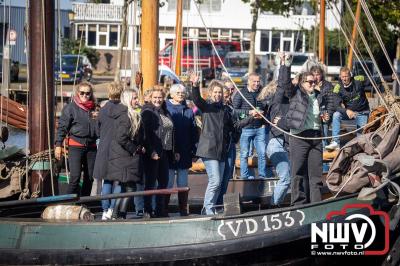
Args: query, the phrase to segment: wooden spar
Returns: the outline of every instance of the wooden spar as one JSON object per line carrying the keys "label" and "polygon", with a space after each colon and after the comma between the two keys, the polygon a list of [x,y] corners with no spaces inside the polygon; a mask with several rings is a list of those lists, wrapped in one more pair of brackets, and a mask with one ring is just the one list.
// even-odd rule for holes
{"label": "wooden spar", "polygon": [[[122,61],[123,51],[123,47],[125,46],[127,38],[127,23],[128,5],[128,1],[126,0],[124,1],[123,10],[123,17],[121,29],[121,39],[119,45],[118,53],[117,58],[116,68],[114,76],[114,82],[119,82],[120,80],[120,72]],[[134,73],[131,73],[131,80],[133,76],[134,78]]]}
{"label": "wooden spar", "polygon": [[[53,139],[54,119],[54,71],[53,67],[54,63],[53,49],[54,45],[54,0],[42,0],[45,2],[34,0],[29,0],[29,85],[29,110],[28,114],[29,126],[29,153],[32,155],[49,149],[48,132],[48,127],[50,130],[50,146],[54,143]],[[33,170],[29,184],[31,193],[39,191],[44,195],[50,195],[50,177],[47,170]],[[54,186],[59,187],[55,179]],[[42,3],[44,7],[44,15],[42,11]]]}
{"label": "wooden spar", "polygon": [[158,72],[158,61],[159,41],[158,43],[159,35],[158,37],[159,29],[159,0],[147,0],[142,2],[142,13],[141,40],[141,70],[143,74],[143,91],[147,90],[157,84]]}
{"label": "wooden spar", "polygon": [[183,0],[177,0],[177,9],[176,22],[175,43],[175,71],[176,75],[180,76],[181,74],[181,63],[182,43],[182,18]]}
{"label": "wooden spar", "polygon": [[350,44],[348,58],[347,66],[351,71],[353,64],[353,54],[354,52],[352,47],[354,47],[358,33],[357,28],[357,24],[359,24],[361,11],[361,0],[358,0],[357,2],[357,6],[356,11],[355,20],[352,32],[351,46]]}
{"label": "wooden spar", "polygon": [[320,14],[319,33],[319,61],[324,64],[325,64],[325,10],[326,12],[325,0],[320,0]]}

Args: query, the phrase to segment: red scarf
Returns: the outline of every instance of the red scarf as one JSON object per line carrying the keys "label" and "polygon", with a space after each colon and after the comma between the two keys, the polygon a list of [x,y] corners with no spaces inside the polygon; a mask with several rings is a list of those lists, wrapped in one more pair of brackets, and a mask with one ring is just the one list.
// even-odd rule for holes
{"label": "red scarf", "polygon": [[74,96],[74,98],[73,98],[75,103],[82,109],[86,111],[90,111],[94,109],[95,105],[93,101],[91,100],[85,101],[87,102],[82,102],[79,97],[80,96]]}

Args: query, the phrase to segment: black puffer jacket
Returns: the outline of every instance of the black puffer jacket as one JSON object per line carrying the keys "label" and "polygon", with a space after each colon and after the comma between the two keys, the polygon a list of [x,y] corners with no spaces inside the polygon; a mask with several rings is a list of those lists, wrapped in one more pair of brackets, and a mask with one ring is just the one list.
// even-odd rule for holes
{"label": "black puffer jacket", "polygon": [[[309,106],[309,98],[307,94],[298,86],[294,86],[291,82],[290,75],[290,67],[284,66],[280,66],[280,72],[278,83],[285,91],[290,100],[289,109],[287,113],[286,118],[287,125],[289,129],[299,129],[303,128],[306,120]],[[316,89],[315,92],[320,108],[323,104],[321,94]]]}
{"label": "black puffer jacket", "polygon": [[98,118],[98,134],[100,141],[98,147],[98,151],[96,155],[96,159],[94,169],[93,177],[100,179],[105,179],[107,175],[107,172],[111,142],[116,134],[117,127],[116,123],[116,119],[123,114],[127,112],[127,107],[121,104],[120,105],[120,101],[109,100],[100,110]]}
{"label": "black puffer jacket", "polygon": [[63,108],[61,116],[58,122],[58,128],[55,142],[56,146],[62,146],[64,138],[68,135],[72,139],[85,146],[95,145],[97,137],[96,130],[97,126],[97,122],[93,119],[90,118],[90,112],[86,111],[81,108],[73,101],[67,105]]}
{"label": "black puffer jacket", "polygon": [[110,146],[108,166],[107,176],[106,180],[116,180],[125,183],[131,181],[141,183],[143,174],[142,151],[144,135],[142,125],[132,140],[130,133],[131,123],[127,111],[121,112],[116,121],[116,131]]}
{"label": "black puffer jacket", "polygon": [[[167,116],[173,122],[172,118],[166,108],[165,102],[161,107],[157,107],[152,104],[145,104],[142,108],[141,115],[144,128],[145,136],[145,143],[146,155],[150,157],[153,152],[156,152],[160,157],[163,151],[163,147],[161,138],[162,128],[162,123],[161,119],[160,114]],[[174,144],[174,139],[175,131],[173,134],[173,151],[175,151]]]}
{"label": "black puffer jacket", "polygon": [[202,111],[202,128],[198,145],[196,155],[203,158],[211,159],[220,161],[224,161],[226,156],[231,134],[234,130],[233,123],[233,119],[229,107],[220,103],[211,103],[204,100],[201,96],[199,87],[192,87],[192,95],[194,103]]}

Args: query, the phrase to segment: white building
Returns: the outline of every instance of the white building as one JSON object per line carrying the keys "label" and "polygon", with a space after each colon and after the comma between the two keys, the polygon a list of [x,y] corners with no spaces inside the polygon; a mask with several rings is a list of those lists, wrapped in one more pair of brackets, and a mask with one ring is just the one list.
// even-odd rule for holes
{"label": "white building", "polygon": [[[73,10],[75,14],[75,37],[79,38],[82,32],[87,46],[97,49],[101,54],[101,59],[98,66],[100,69],[104,67],[111,71],[114,65],[120,37],[122,17],[122,7],[124,0],[111,0],[106,4],[73,3]],[[306,39],[306,31],[311,30],[313,26],[317,25],[318,18],[308,2],[299,7],[294,9],[286,16],[263,13],[259,15],[256,38],[256,53],[261,53],[273,52],[279,50],[293,52],[308,52],[313,48],[311,42]],[[206,25],[210,29],[211,37],[216,40],[232,40],[241,41],[243,49],[248,49],[252,17],[250,11],[250,5],[244,3],[240,0],[203,0],[199,7],[202,16]],[[163,1],[161,3],[159,18],[159,44],[161,49],[168,41],[175,39],[176,8],[176,0]],[[203,39],[207,38],[206,30],[193,0],[184,0],[183,24],[184,38],[194,38]],[[133,10],[133,4],[129,8],[128,22],[129,28],[128,41],[126,51],[128,55],[132,49],[140,50],[140,27],[134,27]],[[338,0],[337,9],[327,9],[326,18],[326,25],[328,29],[338,28],[334,15],[339,18],[337,11],[341,12],[342,4]],[[136,25],[140,24],[141,11],[137,9],[136,20]],[[130,65],[129,59],[124,64]]]}

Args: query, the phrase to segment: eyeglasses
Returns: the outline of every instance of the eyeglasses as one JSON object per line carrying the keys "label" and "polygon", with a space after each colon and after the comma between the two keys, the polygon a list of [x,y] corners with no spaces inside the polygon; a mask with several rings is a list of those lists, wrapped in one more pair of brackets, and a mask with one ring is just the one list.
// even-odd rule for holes
{"label": "eyeglasses", "polygon": [[305,83],[309,83],[310,86],[311,84],[311,86],[315,84],[316,82],[313,80],[306,80]]}
{"label": "eyeglasses", "polygon": [[82,96],[87,95],[85,96],[90,96],[91,94],[91,92],[79,91],[79,95]]}

